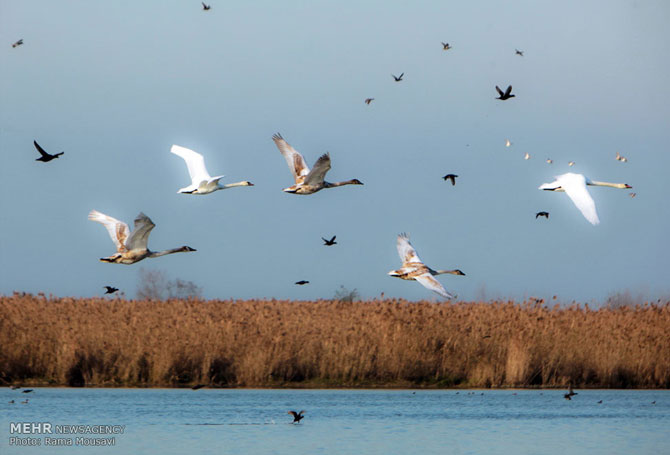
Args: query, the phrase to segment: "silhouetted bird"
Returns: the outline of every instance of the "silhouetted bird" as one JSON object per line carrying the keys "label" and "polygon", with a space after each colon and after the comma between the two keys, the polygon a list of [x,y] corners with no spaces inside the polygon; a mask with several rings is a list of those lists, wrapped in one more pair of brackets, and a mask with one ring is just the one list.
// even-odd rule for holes
{"label": "silhouetted bird", "polygon": [[565,399],[570,401],[571,399],[571,395],[569,394],[564,394],[564,397]]}
{"label": "silhouetted bird", "polygon": [[442,42],[443,50],[448,50],[452,48],[449,44],[450,43],[446,43]]}
{"label": "silhouetted bird", "polygon": [[19,39],[19,40],[12,44],[12,48],[15,48],[21,45],[23,45],[23,39]]}
{"label": "silhouetted bird", "polygon": [[33,392],[33,389],[26,389],[21,392],[23,393],[29,393]]}
{"label": "silhouetted bird", "polygon": [[365,104],[370,105],[371,103],[374,99],[375,98],[366,98],[365,100]]}
{"label": "silhouetted bird", "polygon": [[324,240],[324,245],[327,246],[331,246],[337,244],[336,240],[335,242],[336,236],[334,236],[329,240],[328,240],[322,237],[323,242]]}
{"label": "silhouetted bird", "polygon": [[105,294],[112,294],[118,291],[120,289],[110,286],[104,286],[104,287],[106,290]]}
{"label": "silhouetted bird", "polygon": [[310,282],[305,280],[301,280],[294,283],[297,285],[304,285],[309,283]]}
{"label": "silhouetted bird", "polygon": [[35,160],[38,160],[36,161],[48,162],[64,154],[64,152],[61,152],[54,155],[52,155],[48,153],[35,141],[34,140],[34,145],[37,150],[41,155],[41,157]]}
{"label": "silhouetted bird", "polygon": [[596,403],[598,404],[602,404],[603,402],[603,400],[600,400]]}
{"label": "silhouetted bird", "polygon": [[652,401],[651,404],[655,405],[656,403],[656,401]]}
{"label": "silhouetted bird", "polygon": [[525,55],[524,54],[524,52],[520,50],[516,49],[515,50],[515,54],[521,56]]}
{"label": "silhouetted bird", "polygon": [[16,403],[15,402],[14,400],[11,400],[7,403],[12,404]]}
{"label": "silhouetted bird", "polygon": [[455,180],[458,176],[459,175],[452,174],[448,174],[442,177],[444,181],[450,180],[453,187],[455,184]]}
{"label": "silhouetted bird", "polygon": [[192,387],[192,390],[197,390],[206,386],[206,384],[197,384]]}
{"label": "silhouetted bird", "polygon": [[25,399],[27,400],[21,401],[21,404],[28,404],[29,400],[30,399]]}
{"label": "silhouetted bird", "polygon": [[574,392],[572,387],[570,384],[569,389],[569,391],[567,395],[570,397],[577,395],[579,393]]}
{"label": "silhouetted bird", "polygon": [[293,422],[293,423],[297,423],[298,422],[302,419],[304,418],[303,413],[307,412],[303,410],[302,410],[298,413],[297,413],[294,411],[288,411],[288,414],[292,415],[294,419]]}
{"label": "silhouetted bird", "polygon": [[206,11],[210,10],[211,9],[211,5],[208,5],[203,2],[202,1],[203,10]]}
{"label": "silhouetted bird", "polygon": [[402,79],[404,75],[404,71],[400,76],[396,76],[392,74],[392,76],[396,82],[402,81],[404,79]]}
{"label": "silhouetted bird", "polygon": [[541,216],[544,216],[547,220],[549,217],[549,212],[543,211],[536,213],[536,219]]}
{"label": "silhouetted bird", "polygon": [[495,87],[497,91],[500,96],[496,99],[502,100],[506,100],[510,98],[515,97],[515,95],[511,94],[512,88],[511,84],[504,93],[498,86]]}

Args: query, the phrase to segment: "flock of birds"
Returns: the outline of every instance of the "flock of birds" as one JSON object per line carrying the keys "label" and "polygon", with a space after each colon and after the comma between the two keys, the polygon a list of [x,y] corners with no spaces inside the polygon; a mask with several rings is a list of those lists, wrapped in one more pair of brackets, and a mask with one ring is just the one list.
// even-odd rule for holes
{"label": "flock of birds", "polygon": [[[135,219],[132,232],[126,223],[93,209],[88,216],[89,220],[103,224],[116,247],[116,253],[99,259],[104,262],[122,264],[134,264],[146,258],[154,258],[175,253],[197,251],[188,245],[160,251],[151,251],[148,247],[149,236],[155,225],[150,218],[141,212]],[[359,179],[331,183],[324,179],[331,166],[330,153],[321,154],[310,170],[303,156],[278,133],[271,137],[276,146],[284,157],[295,182],[282,190],[288,194],[310,195],[322,190],[348,185],[364,185]],[[441,274],[465,275],[461,270],[435,270],[427,266],[420,260],[407,235],[403,233],[397,236],[397,248],[403,267],[388,272],[388,276],[417,281],[428,289],[446,298],[455,298],[433,276]],[[587,190],[587,186],[601,186],[623,189],[633,188],[625,183],[612,183],[592,180],[582,174],[566,173],[556,177],[553,182],[542,184],[539,189],[548,191],[565,192],[580,212],[591,224],[596,225],[600,222],[593,199]],[[180,194],[205,195],[221,190],[254,185],[249,181],[221,184],[222,175],[211,177],[205,166],[204,157],[193,150],[174,144],[170,151],[184,160],[191,180],[191,184],[178,190]],[[41,156],[36,161],[49,162],[61,156],[65,153],[48,154],[35,140],[34,145]],[[506,101],[516,97],[510,84],[504,91],[496,84],[497,100]],[[458,175],[450,173],[441,178],[455,186]],[[402,82],[405,72],[390,75],[396,83]],[[536,212],[535,218],[549,219],[549,211]],[[325,246],[332,246],[336,244],[334,235],[330,240],[322,238]],[[105,286],[106,294],[114,294],[118,289],[112,286]],[[452,50],[452,46],[446,42],[440,42],[444,51]],[[615,160],[623,162],[628,160],[617,152]],[[13,48],[24,45],[22,38],[12,44]],[[211,5],[202,2],[202,10],[211,11]],[[524,56],[524,51],[515,48],[515,55]],[[364,100],[366,106],[376,99],[371,97]],[[296,285],[309,284],[308,280],[299,280]],[[513,144],[507,138],[505,146],[509,147]],[[530,159],[530,154],[526,152],[524,159]],[[552,164],[553,160],[547,158],[547,163]],[[632,198],[636,193],[629,193]],[[568,165],[573,166],[572,160]]]}

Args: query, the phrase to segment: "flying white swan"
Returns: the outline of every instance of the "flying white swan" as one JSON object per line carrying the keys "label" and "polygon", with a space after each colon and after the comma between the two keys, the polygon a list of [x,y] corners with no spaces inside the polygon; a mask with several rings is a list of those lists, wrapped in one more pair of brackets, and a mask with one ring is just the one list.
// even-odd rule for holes
{"label": "flying white swan", "polygon": [[251,182],[245,181],[223,185],[219,184],[219,180],[224,177],[223,175],[214,177],[210,176],[204,164],[204,159],[202,155],[194,151],[177,145],[172,145],[170,152],[179,156],[185,160],[192,182],[191,185],[180,189],[178,193],[202,195],[211,193],[215,191],[240,186],[254,186]]}
{"label": "flying white swan", "polygon": [[134,229],[131,233],[126,223],[92,209],[88,216],[89,220],[98,222],[104,225],[117,248],[117,253],[111,256],[99,259],[104,262],[127,264],[132,264],[140,261],[148,257],[158,257],[169,254],[181,252],[197,251],[189,246],[184,246],[177,248],[156,252],[149,250],[147,245],[150,232],[155,226],[151,219],[141,212],[134,220]]}
{"label": "flying white swan", "polygon": [[587,185],[594,186],[603,186],[624,189],[633,187],[624,183],[611,183],[607,182],[593,181],[581,174],[567,173],[556,177],[554,182],[542,184],[538,189],[552,191],[564,191],[583,215],[591,224],[595,225],[599,224],[599,219],[596,210],[595,204],[587,189]]}
{"label": "flying white swan", "polygon": [[433,276],[441,274],[451,274],[465,276],[463,272],[457,269],[453,270],[434,270],[424,264],[419,258],[415,250],[410,243],[408,234],[403,233],[397,236],[397,247],[398,253],[404,265],[399,269],[388,272],[388,275],[406,280],[416,280],[425,287],[448,299],[456,297],[445,290],[445,289]]}
{"label": "flying white swan", "polygon": [[285,158],[296,184],[282,190],[285,192],[296,194],[312,194],[325,188],[337,187],[350,184],[363,185],[363,183],[356,179],[340,182],[331,183],[324,180],[326,174],[331,167],[330,157],[328,153],[324,154],[318,158],[311,172],[306,164],[303,156],[287,143],[278,132],[272,138],[279,150]]}

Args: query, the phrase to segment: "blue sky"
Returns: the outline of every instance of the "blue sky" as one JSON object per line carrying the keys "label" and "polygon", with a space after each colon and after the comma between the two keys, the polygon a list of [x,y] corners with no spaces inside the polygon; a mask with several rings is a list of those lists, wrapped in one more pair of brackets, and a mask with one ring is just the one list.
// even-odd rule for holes
{"label": "blue sky", "polygon": [[[536,296],[587,301],[626,289],[652,297],[668,294],[670,212],[667,208],[669,156],[670,5],[662,1],[530,2],[355,2],[211,1],[212,9],[205,13],[197,1],[133,2],[0,2],[0,207],[0,294],[16,290],[78,296],[100,295],[103,285],[112,284],[133,297],[141,267],[199,284],[207,298],[331,298],[341,284],[365,297],[379,296],[430,299],[437,296],[418,284],[387,277],[386,272],[401,265],[394,246],[397,233],[408,231],[421,258],[433,268],[460,268],[467,276],[439,276],[445,287],[463,299]],[[86,219],[92,208],[130,223],[141,210],[157,224],[148,243],[154,251],[188,244],[198,250],[124,266],[97,262],[115,250],[103,227]],[[298,197],[280,191],[294,182],[270,136],[278,131],[312,164],[326,150],[332,155],[331,181],[357,178],[366,183]],[[566,171],[581,172],[592,179],[632,184],[638,197],[631,199],[627,190],[591,188],[602,224],[591,227],[564,194],[536,190],[539,185]],[[175,193],[190,182],[183,161],[168,152],[175,143],[203,153],[210,173],[227,175],[223,182],[250,180],[257,186],[221,191],[201,198]],[[65,155],[49,163],[35,162],[34,138],[50,153],[65,151]],[[496,101],[495,85],[513,85],[516,99]],[[460,175],[455,188],[440,179],[446,172]],[[337,246],[324,248],[320,237],[337,236]],[[551,212],[549,222],[533,217],[540,209]],[[390,75],[403,72],[405,80],[396,84]],[[617,151],[630,160],[624,164],[613,159]],[[300,278],[311,281],[306,287],[293,285]],[[443,51],[440,41],[450,42],[454,49]],[[10,45],[21,37],[25,44],[15,49]]]}

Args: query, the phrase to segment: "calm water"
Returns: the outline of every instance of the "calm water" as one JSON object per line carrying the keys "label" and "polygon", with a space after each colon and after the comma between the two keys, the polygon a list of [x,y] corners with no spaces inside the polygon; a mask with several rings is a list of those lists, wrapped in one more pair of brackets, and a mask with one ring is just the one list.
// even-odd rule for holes
{"label": "calm water", "polygon": [[[642,391],[580,390],[572,401],[563,400],[563,391],[475,391],[474,396],[467,391],[349,390],[273,390],[71,389],[37,388],[34,393],[25,394],[5,388],[0,391],[2,414],[0,418],[0,454],[43,454],[76,452],[82,454],[182,454],[190,452],[236,454],[416,454],[670,454],[670,391]],[[53,425],[120,425],[124,433],[107,435],[86,434],[10,435],[10,422],[47,422]],[[45,437],[74,439],[78,437],[114,437],[115,447],[44,447]],[[43,444],[37,447],[9,446],[12,437],[37,437]],[[308,411],[299,425],[290,424],[289,409]],[[29,404],[19,403],[29,397]]]}

